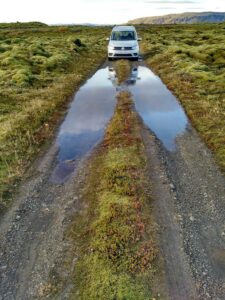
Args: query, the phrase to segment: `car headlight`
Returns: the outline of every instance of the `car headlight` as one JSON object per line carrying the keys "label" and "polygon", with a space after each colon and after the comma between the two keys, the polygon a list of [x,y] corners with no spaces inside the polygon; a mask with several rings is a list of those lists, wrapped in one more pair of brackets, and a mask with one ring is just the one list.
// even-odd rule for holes
{"label": "car headlight", "polygon": [[114,50],[114,46],[108,46],[108,50],[111,50],[109,51]]}
{"label": "car headlight", "polygon": [[133,46],[132,49],[132,50],[136,50],[137,48],[137,46]]}

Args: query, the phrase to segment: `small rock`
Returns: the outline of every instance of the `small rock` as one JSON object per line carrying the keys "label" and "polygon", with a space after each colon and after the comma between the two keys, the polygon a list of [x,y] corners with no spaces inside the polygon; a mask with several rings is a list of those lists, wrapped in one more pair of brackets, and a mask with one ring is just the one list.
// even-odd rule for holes
{"label": "small rock", "polygon": [[16,217],[17,222],[18,221],[22,218],[18,215]]}
{"label": "small rock", "polygon": [[193,222],[195,219],[191,214],[190,218],[190,222],[191,220]]}
{"label": "small rock", "polygon": [[50,211],[48,207],[46,207],[42,209],[43,214],[44,213],[48,213]]}
{"label": "small rock", "polygon": [[171,190],[173,190],[174,192],[175,188],[174,184],[172,184],[171,182],[170,186]]}

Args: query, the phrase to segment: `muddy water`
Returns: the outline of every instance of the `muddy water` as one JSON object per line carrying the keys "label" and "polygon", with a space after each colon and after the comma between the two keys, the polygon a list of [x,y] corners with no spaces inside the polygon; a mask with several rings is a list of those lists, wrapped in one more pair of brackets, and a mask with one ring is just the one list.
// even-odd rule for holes
{"label": "muddy water", "polygon": [[109,74],[108,67],[99,70],[81,87],[74,97],[67,115],[60,128],[57,139],[58,154],[57,158],[58,162],[51,177],[51,182],[58,184],[63,183],[70,175],[74,170],[77,161],[89,152],[103,137],[105,127],[113,114],[116,101],[116,89],[112,82],[108,78]]}
{"label": "muddy water", "polygon": [[130,75],[124,86],[119,87],[117,83],[117,79],[115,71],[112,64],[97,71],[80,89],[74,97],[67,115],[60,128],[57,139],[58,153],[57,164],[51,177],[52,182],[58,184],[62,183],[67,180],[73,172],[77,162],[93,148],[103,137],[105,127],[113,114],[116,101],[116,96],[117,92],[124,88],[130,90],[135,101],[135,105],[138,112],[147,126],[152,130],[167,149],[171,151],[175,150],[176,146],[176,137],[184,132],[188,124],[188,121],[182,107],[173,95],[156,75],[149,69],[144,66],[134,64]]}

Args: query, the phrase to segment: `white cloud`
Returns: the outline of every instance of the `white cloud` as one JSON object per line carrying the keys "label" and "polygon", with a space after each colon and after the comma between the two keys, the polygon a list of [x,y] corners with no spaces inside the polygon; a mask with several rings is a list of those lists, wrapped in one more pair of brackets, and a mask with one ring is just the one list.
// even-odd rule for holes
{"label": "white cloud", "polygon": [[225,11],[225,0],[166,0],[117,0],[37,0],[8,0],[3,2],[2,0],[0,12],[0,22],[27,21],[41,21],[49,24],[58,23],[82,23],[86,22],[91,23],[110,23],[112,24],[125,22],[131,19],[139,17],[158,15],[160,9],[164,14],[169,13],[178,13],[188,11],[190,11],[190,3],[191,5],[191,11],[199,11],[199,7],[203,7],[205,11]]}

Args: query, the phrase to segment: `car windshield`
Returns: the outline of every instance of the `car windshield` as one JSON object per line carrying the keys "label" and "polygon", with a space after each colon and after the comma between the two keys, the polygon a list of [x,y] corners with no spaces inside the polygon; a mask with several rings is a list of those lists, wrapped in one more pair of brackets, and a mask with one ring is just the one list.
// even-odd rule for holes
{"label": "car windshield", "polygon": [[135,32],[133,31],[113,31],[112,33],[111,40],[120,41],[126,41],[135,40]]}

